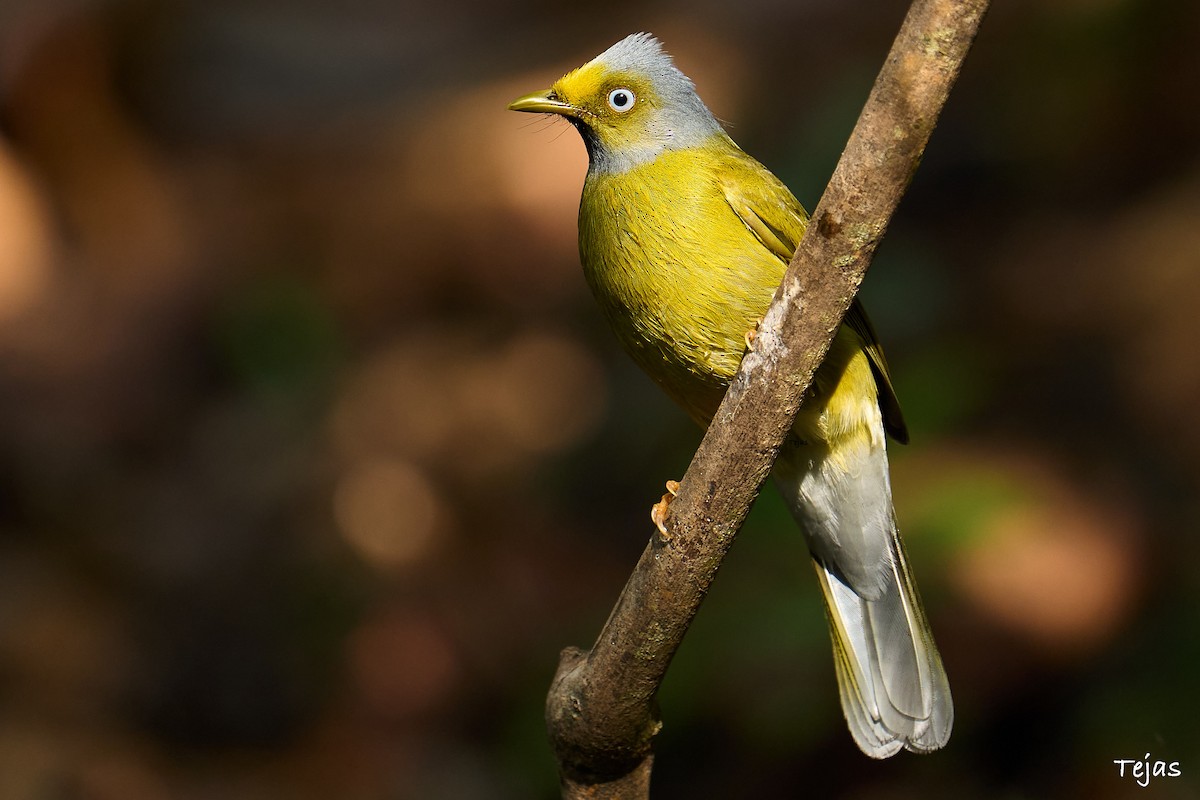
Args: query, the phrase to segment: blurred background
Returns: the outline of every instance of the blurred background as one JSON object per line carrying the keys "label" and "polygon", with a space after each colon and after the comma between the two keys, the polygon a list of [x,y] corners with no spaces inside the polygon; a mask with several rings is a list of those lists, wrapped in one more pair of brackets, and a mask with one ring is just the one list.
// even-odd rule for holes
{"label": "blurred background", "polygon": [[[600,3],[262,0],[5,0],[0,5],[0,797],[18,800],[554,798],[558,780],[542,728],[542,703],[561,647],[590,643],[652,530],[647,513],[666,479],[681,477],[700,435],[621,354],[587,294],[575,249],[575,214],[586,162],[580,139],[566,124],[504,111],[511,98],[542,87],[632,31],[657,33],[737,140],[814,206],[906,8],[894,0]],[[898,513],[956,695],[956,735],[942,754],[870,763],[856,751],[841,719],[824,619],[804,547],[772,489],[764,493],[667,678],[656,774],[656,797],[1200,797],[1200,492],[1200,6],[1190,0],[1013,1],[994,7],[863,291],[892,361],[914,444],[891,448]],[[1183,775],[1139,788],[1114,759],[1178,762]]]}

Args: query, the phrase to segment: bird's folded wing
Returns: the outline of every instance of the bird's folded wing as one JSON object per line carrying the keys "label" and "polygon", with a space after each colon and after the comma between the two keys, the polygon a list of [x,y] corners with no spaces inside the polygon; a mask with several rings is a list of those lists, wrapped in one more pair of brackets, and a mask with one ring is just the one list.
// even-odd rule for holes
{"label": "bird's folded wing", "polygon": [[[748,163],[732,165],[721,178],[723,193],[730,207],[763,246],[776,256],[786,268],[807,226],[808,216],[801,205],[783,183],[749,156],[743,156]],[[908,432],[892,382],[882,347],[862,304],[855,298],[843,322],[857,334],[868,357],[880,394],[880,404],[887,432],[902,443],[908,442]]]}

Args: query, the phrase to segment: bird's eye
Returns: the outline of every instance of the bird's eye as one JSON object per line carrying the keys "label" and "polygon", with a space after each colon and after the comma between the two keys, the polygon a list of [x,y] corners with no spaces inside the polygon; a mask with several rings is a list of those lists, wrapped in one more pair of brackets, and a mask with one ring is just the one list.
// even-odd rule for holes
{"label": "bird's eye", "polygon": [[631,90],[624,88],[618,88],[611,91],[608,95],[607,101],[610,107],[616,112],[623,113],[629,110],[633,107],[635,100],[635,95]]}

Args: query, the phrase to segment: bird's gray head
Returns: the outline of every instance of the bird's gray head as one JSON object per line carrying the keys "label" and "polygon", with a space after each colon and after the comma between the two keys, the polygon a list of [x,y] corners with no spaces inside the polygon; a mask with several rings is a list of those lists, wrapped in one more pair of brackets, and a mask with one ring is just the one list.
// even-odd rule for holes
{"label": "bird's gray head", "polygon": [[523,97],[509,105],[512,110],[562,114],[579,130],[588,149],[593,172],[621,172],[652,160],[665,150],[696,146],[723,130],[696,93],[693,82],[675,66],[656,38],[646,33],[638,33],[623,39],[586,64],[562,77],[548,90]]}

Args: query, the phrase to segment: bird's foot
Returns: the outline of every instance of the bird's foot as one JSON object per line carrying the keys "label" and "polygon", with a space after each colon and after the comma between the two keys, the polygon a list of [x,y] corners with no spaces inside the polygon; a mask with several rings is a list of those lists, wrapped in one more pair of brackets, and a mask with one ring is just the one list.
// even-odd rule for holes
{"label": "bird's foot", "polygon": [[746,348],[749,349],[758,334],[758,329],[762,322],[763,318],[761,316],[755,319],[753,327],[745,332],[744,336]]}
{"label": "bird's foot", "polygon": [[666,483],[667,494],[663,495],[660,501],[652,506],[650,516],[664,541],[668,541],[670,537],[666,525],[666,520],[671,500],[677,495],[680,486],[679,482],[669,479]]}

